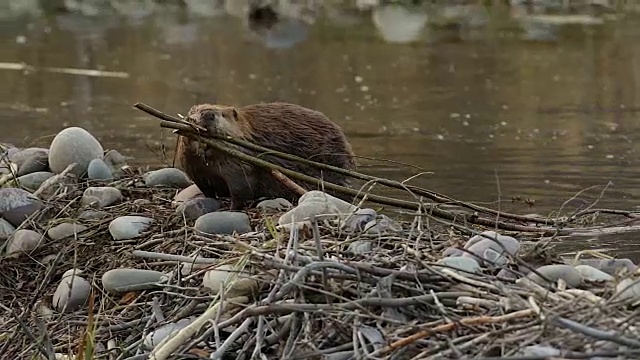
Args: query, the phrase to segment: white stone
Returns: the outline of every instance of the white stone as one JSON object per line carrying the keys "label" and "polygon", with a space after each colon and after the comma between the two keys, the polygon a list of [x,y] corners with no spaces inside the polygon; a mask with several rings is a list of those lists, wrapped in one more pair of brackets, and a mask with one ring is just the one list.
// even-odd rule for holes
{"label": "white stone", "polygon": [[131,239],[140,236],[155,220],[147,217],[131,215],[132,216],[121,216],[111,221],[108,228],[110,233],[115,240],[122,240]]}
{"label": "white stone", "polygon": [[176,194],[172,202],[172,206],[178,206],[182,203],[194,199],[199,198],[203,198],[205,197],[201,190],[197,187],[198,186],[194,184],[182,190]]}
{"label": "white stone", "polygon": [[352,252],[355,254],[363,255],[368,253],[371,251],[372,247],[372,243],[369,241],[360,240],[356,240],[349,244],[348,249],[348,251]]}
{"label": "white stone", "polygon": [[633,280],[629,278],[624,278],[616,287],[616,291],[614,301],[636,302],[640,300],[640,278]]}
{"label": "white stone", "polygon": [[601,270],[600,270],[588,265],[578,265],[574,267],[582,276],[583,278],[588,279],[594,281],[609,281],[614,279],[614,277]]}
{"label": "white stone", "polygon": [[441,259],[437,261],[437,264],[445,265],[449,267],[461,270],[472,273],[480,271],[480,266],[476,260],[472,258],[461,257],[455,256],[447,257]]}
{"label": "white stone", "polygon": [[356,211],[357,207],[348,202],[321,191],[317,190],[313,190],[307,192],[300,197],[298,201],[298,205],[307,202],[330,202],[333,206],[337,208],[340,213],[347,215]]}
{"label": "white stone", "polygon": [[[576,287],[580,285],[582,281],[582,276],[574,266],[562,264],[553,264],[551,265],[546,265],[539,267],[535,270],[547,279],[555,283],[560,279],[564,280],[569,287]],[[532,271],[527,276],[528,278],[541,285],[546,283],[546,281]]]}
{"label": "white stone", "polygon": [[62,223],[53,227],[52,227],[47,231],[47,235],[53,240],[57,240],[69,237],[75,238],[76,234],[81,232],[87,229],[87,227],[81,224],[69,223]]}
{"label": "white stone", "polygon": [[77,176],[82,177],[86,173],[90,162],[94,159],[103,157],[103,148],[99,141],[83,128],[77,127],[68,127],[59,132],[53,139],[49,149],[49,165],[52,171],[59,174],[69,165],[73,163],[78,164],[70,171]]}
{"label": "white stone", "polygon": [[274,199],[270,199],[264,200],[260,202],[255,206],[262,211],[285,211],[289,210],[294,206],[288,200],[281,198]]}
{"label": "white stone", "polygon": [[244,272],[240,273],[231,265],[222,265],[206,272],[203,278],[203,286],[211,290],[215,294],[221,290],[223,286],[226,286],[225,293],[228,296],[238,296],[251,294],[258,287],[258,282],[252,279],[248,273]]}
{"label": "white stone", "polygon": [[348,216],[343,223],[343,227],[349,230],[354,231],[360,231],[364,230],[367,224],[376,219],[377,213],[374,209],[366,208],[362,208],[364,209],[359,209],[354,213]]}
{"label": "white stone", "polygon": [[144,340],[144,345],[149,347],[153,347],[157,345],[169,336],[174,334],[184,328],[192,322],[194,318],[184,318],[174,323],[170,323],[163,325],[147,334]]}
{"label": "white stone", "polygon": [[123,198],[122,194],[119,189],[112,187],[89,187],[84,191],[83,196],[81,200],[82,205],[87,205],[96,204],[100,208],[108,206],[121,202]]}
{"label": "white stone", "polygon": [[[494,240],[485,238],[479,235],[474,236],[465,244],[464,248],[468,251],[461,256],[474,258],[474,255],[480,257],[476,258],[482,265],[489,266],[500,266],[506,264],[508,260],[506,255],[507,254],[513,256],[517,254],[520,248],[520,244],[518,240],[512,237],[498,234],[492,231],[486,231],[482,233],[496,239],[497,234],[497,244]],[[498,243],[502,244],[506,250],[506,254],[505,251]]]}
{"label": "white stone", "polygon": [[402,231],[402,227],[396,222],[391,219],[386,215],[382,214],[365,224],[364,229],[365,232],[371,234],[376,234],[380,235],[392,232],[397,232]]}
{"label": "white stone", "polygon": [[278,222],[279,226],[289,228],[293,222],[294,226],[301,227],[305,225],[310,225],[309,216],[315,216],[319,222],[320,221],[331,219],[339,218],[340,211],[332,202],[324,201],[312,201],[308,200],[302,203],[280,216]]}
{"label": "white stone", "polygon": [[55,309],[59,312],[72,312],[83,306],[87,300],[91,290],[91,286],[89,282],[80,276],[81,271],[74,269],[69,269],[63,275],[61,281],[56,290],[53,296],[52,303]]}

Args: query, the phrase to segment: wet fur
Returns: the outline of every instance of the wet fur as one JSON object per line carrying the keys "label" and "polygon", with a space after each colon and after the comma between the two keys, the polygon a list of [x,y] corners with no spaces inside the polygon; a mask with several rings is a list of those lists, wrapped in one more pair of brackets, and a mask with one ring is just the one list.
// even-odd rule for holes
{"label": "wet fur", "polygon": [[[331,121],[322,113],[298,105],[278,102],[251,105],[238,108],[208,104],[202,104],[191,107],[187,117],[188,120],[206,127],[210,132],[241,138],[271,149],[295,155],[300,157],[346,169],[355,169],[355,164],[352,149],[340,127]],[[248,202],[261,198],[274,198],[281,197],[294,202],[299,196],[274,178],[269,172],[257,167],[244,163],[237,159],[180,135],[177,150],[177,157],[183,169],[207,197],[231,197],[231,208],[237,210],[246,206]],[[349,186],[349,178],[343,175],[292,162],[275,157],[262,155],[262,159],[313,177],[344,186]],[[327,191],[344,199],[344,196]],[[304,187],[309,188],[309,184],[303,183]],[[242,151],[249,151],[236,147]]]}

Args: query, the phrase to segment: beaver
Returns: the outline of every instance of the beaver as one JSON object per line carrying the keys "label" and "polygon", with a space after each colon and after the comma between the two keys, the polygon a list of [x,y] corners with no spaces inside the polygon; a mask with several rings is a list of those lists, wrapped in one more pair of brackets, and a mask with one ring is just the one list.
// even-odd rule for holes
{"label": "beaver", "polygon": [[[205,103],[192,106],[186,118],[189,122],[205,127],[210,133],[242,139],[270,149],[318,162],[353,171],[356,166],[353,150],[341,128],[322,113],[299,105],[283,102],[269,102],[237,107]],[[231,197],[231,210],[240,210],[250,202],[262,198],[282,198],[293,201],[299,197],[297,193],[274,178],[268,170],[243,162],[225,153],[183,136],[179,136],[176,157],[185,172],[201,190],[205,196],[214,198]],[[290,161],[273,156],[263,155],[261,159],[318,179],[342,186],[350,186],[349,177],[332,171]],[[345,200],[352,201],[347,196],[327,190],[330,194]],[[259,154],[234,145],[233,148],[255,156]]]}

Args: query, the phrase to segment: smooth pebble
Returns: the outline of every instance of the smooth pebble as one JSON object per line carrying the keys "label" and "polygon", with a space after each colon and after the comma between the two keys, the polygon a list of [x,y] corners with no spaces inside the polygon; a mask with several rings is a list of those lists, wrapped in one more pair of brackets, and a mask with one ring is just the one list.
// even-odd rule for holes
{"label": "smooth pebble", "polygon": [[274,199],[269,199],[260,201],[256,206],[256,208],[262,211],[285,211],[289,210],[294,207],[288,200],[281,198],[276,198]]}
{"label": "smooth pebble", "polygon": [[608,274],[605,272],[588,265],[578,265],[574,267],[581,275],[585,279],[596,281],[609,281],[614,279],[612,275]]}
{"label": "smooth pebble", "polygon": [[39,151],[34,153],[28,157],[18,166],[17,176],[21,176],[37,172],[49,171],[48,154],[43,151]]}
{"label": "smooth pebble", "polygon": [[443,257],[460,256],[461,256],[466,252],[459,248],[450,246],[445,249],[442,254]]}
{"label": "smooth pebble", "polygon": [[616,275],[620,271],[624,269],[632,273],[638,266],[631,260],[627,258],[620,258],[618,259],[580,259],[576,262],[582,265],[588,265],[600,270],[610,275]]}
{"label": "smooth pebble", "polygon": [[131,239],[140,236],[154,221],[154,219],[141,216],[132,215],[128,216],[122,216],[115,219],[110,222],[108,229],[114,240],[122,240]]}
{"label": "smooth pebble", "polygon": [[635,302],[640,301],[640,278],[633,280],[629,278],[625,278],[616,286],[616,290],[614,302],[615,301]]}
{"label": "smooth pebble", "polygon": [[114,178],[111,168],[100,158],[96,158],[91,161],[88,166],[87,173],[87,177],[92,180],[113,180]]}
{"label": "smooth pebble", "polygon": [[95,220],[104,218],[110,215],[109,214],[109,213],[105,211],[97,210],[85,210],[79,215],[79,219],[88,220]]}
{"label": "smooth pebble", "polygon": [[169,187],[186,188],[193,184],[192,182],[186,174],[182,171],[176,168],[164,168],[152,171],[145,174],[144,177],[145,185],[149,187],[162,186]]}
{"label": "smooth pebble", "polygon": [[356,211],[357,207],[346,201],[333,196],[324,192],[317,190],[313,190],[307,192],[300,197],[298,201],[298,205],[303,203],[312,201],[315,202],[329,202],[337,208],[339,212],[346,215]]}
{"label": "smooth pebble", "polygon": [[32,214],[44,207],[44,205],[42,201],[27,191],[22,189],[14,188],[5,188],[0,190],[0,216],[4,217],[9,222],[14,226],[18,226]]}
{"label": "smooth pebble", "polygon": [[354,231],[360,231],[364,230],[366,225],[372,221],[376,220],[377,213],[374,209],[366,208],[362,208],[364,209],[359,209],[354,213],[348,216],[343,223],[343,227],[349,230]]}
{"label": "smooth pebble", "polygon": [[109,206],[121,202],[123,199],[122,193],[119,189],[112,187],[89,187],[84,191],[83,196],[81,202],[84,206],[95,204],[100,208]]}
{"label": "smooth pebble", "polygon": [[373,220],[369,221],[364,227],[364,232],[371,234],[384,234],[392,232],[398,232],[402,230],[401,226],[386,215],[382,214],[377,217]]}
{"label": "smooth pebble", "polygon": [[203,198],[205,197],[201,190],[196,186],[198,185],[193,184],[182,190],[175,195],[171,205],[175,206],[179,206],[183,202],[198,198]]}
{"label": "smooth pebble", "polygon": [[477,235],[471,238],[465,245],[466,252],[460,256],[465,257],[474,258],[474,255],[480,258],[478,260],[483,266],[500,266],[506,264],[508,260],[504,250],[498,243],[502,244],[506,250],[506,254],[513,256],[517,254],[520,248],[520,244],[518,240],[512,237],[498,234],[492,231],[487,231],[482,233],[494,237],[497,235],[497,242],[493,240]]}
{"label": "smooth pebble", "polygon": [[288,228],[293,222],[296,226],[300,227],[306,224],[310,224],[309,218],[312,216],[318,217],[318,220],[324,220],[337,217],[340,211],[333,203],[325,201],[313,201],[309,200],[302,203],[280,216],[278,222],[279,226],[286,227]]}
{"label": "smooth pebble", "polygon": [[461,257],[451,256],[453,257],[446,257],[441,259],[437,261],[437,264],[444,265],[449,267],[458,269],[473,273],[479,271],[480,267],[479,263],[473,258]]}
{"label": "smooth pebble", "polygon": [[[576,268],[570,265],[562,264],[554,264],[550,265],[545,265],[537,268],[536,271],[549,280],[555,283],[560,279],[564,280],[569,287],[576,287],[580,285],[582,281],[582,277]],[[546,283],[546,281],[532,271],[526,276],[530,279],[537,283],[542,285]]]}
{"label": "smooth pebble", "polygon": [[205,214],[213,212],[219,210],[221,206],[221,202],[219,200],[211,198],[197,198],[181,203],[176,209],[176,213],[183,215],[189,220],[194,220]]}
{"label": "smooth pebble", "polygon": [[371,251],[372,247],[372,243],[369,241],[360,240],[356,240],[349,244],[348,248],[348,252],[349,251],[355,254],[363,255]]}
{"label": "smooth pebble", "polygon": [[85,305],[89,296],[91,290],[91,286],[89,282],[79,275],[83,272],[76,269],[70,269],[65,272],[53,296],[52,303],[55,309],[59,312],[69,313],[74,311]]}
{"label": "smooth pebble", "polygon": [[24,229],[19,229],[21,230],[16,230],[10,238],[7,245],[6,250],[7,255],[20,255],[20,253],[27,253],[35,249],[41,245],[44,241],[44,237],[40,234],[32,230]]}
{"label": "smooth pebble", "polygon": [[69,223],[62,223],[50,228],[47,233],[48,237],[53,240],[57,240],[69,237],[75,237],[76,234],[81,232],[87,229],[87,227],[81,224]]}
{"label": "smooth pebble", "polygon": [[16,179],[20,187],[22,187],[28,190],[33,191],[37,190],[45,181],[54,176],[53,172],[43,171],[37,171],[39,172],[34,172],[27,174],[21,176]]}
{"label": "smooth pebble", "polygon": [[10,223],[4,219],[0,218],[0,241],[2,241],[6,240],[15,232],[16,228]]}
{"label": "smooth pebble", "polygon": [[173,323],[169,323],[161,326],[147,334],[144,341],[144,345],[150,347],[154,347],[164,340],[164,339],[173,334],[179,331],[184,328],[191,323],[195,319],[187,317],[189,318],[184,318]]}
{"label": "smooth pebble", "polygon": [[194,228],[199,231],[211,234],[224,234],[229,235],[234,233],[243,234],[251,231],[250,220],[247,214],[242,212],[224,211],[214,212],[202,215],[195,221]]}
{"label": "smooth pebble", "polygon": [[167,277],[164,273],[152,270],[125,268],[119,268],[110,270],[104,273],[102,277],[102,283],[103,287],[107,292],[114,293],[120,293],[124,292],[145,290],[154,288],[156,283],[163,282]]}
{"label": "smooth pebble", "polygon": [[68,127],[59,132],[54,138],[49,148],[49,162],[50,168],[53,172],[58,174],[65,170],[70,164],[75,163],[77,164],[70,172],[79,177],[85,176],[90,162],[94,159],[103,157],[103,147],[97,139],[85,129],[78,127]]}
{"label": "smooth pebble", "polygon": [[225,294],[229,296],[237,296],[250,294],[257,288],[258,284],[257,280],[252,279],[248,273],[235,270],[234,266],[225,264],[215,268],[206,272],[203,278],[203,287],[210,289],[215,294],[221,290],[223,286],[226,286],[225,290]]}
{"label": "smooth pebble", "polygon": [[23,165],[27,160],[35,156],[48,155],[49,149],[45,148],[33,147],[22,149],[13,148],[9,150],[9,161],[15,164],[19,167]]}

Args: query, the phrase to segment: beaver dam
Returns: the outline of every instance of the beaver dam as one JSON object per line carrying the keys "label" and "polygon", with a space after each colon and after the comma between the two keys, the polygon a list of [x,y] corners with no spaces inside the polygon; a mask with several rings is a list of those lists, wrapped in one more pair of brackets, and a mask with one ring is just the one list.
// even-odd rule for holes
{"label": "beaver dam", "polygon": [[[595,252],[584,251],[569,259],[555,255],[552,243],[574,233],[622,232],[636,224],[638,213],[589,207],[581,211],[547,217],[504,213],[454,199],[429,190],[353,172],[349,175],[364,182],[359,189],[338,188],[275,166],[259,157],[260,150],[236,139],[213,139],[209,134],[139,103],[137,107],[163,119],[161,125],[271,171],[272,176],[304,194],[293,204],[282,199],[267,199],[243,211],[230,211],[227,199],[206,198],[178,168],[146,169],[126,165],[127,159],[114,150],[105,151],[98,140],[81,128],[71,127],[59,132],[48,148],[18,148],[6,145],[2,148],[3,187],[0,191],[0,236],[4,243],[0,263],[0,352],[5,359],[367,359],[639,359],[640,351],[640,270],[630,259],[613,259]],[[415,201],[402,201],[375,195],[376,186],[386,186],[410,193]],[[352,204],[316,190],[319,185],[354,196]]]}

